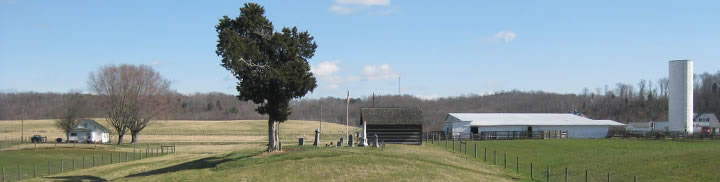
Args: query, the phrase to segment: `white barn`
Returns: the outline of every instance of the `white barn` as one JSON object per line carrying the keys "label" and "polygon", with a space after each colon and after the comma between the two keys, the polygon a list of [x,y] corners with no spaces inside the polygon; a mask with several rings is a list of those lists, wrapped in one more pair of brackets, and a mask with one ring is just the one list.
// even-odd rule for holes
{"label": "white barn", "polygon": [[556,131],[560,130],[567,131],[568,138],[604,138],[608,136],[609,127],[616,126],[625,126],[624,124],[610,120],[594,120],[572,114],[554,113],[449,113],[444,122],[444,129],[446,133],[451,133],[455,136],[463,135],[476,134],[485,131]]}
{"label": "white barn", "polygon": [[110,141],[109,131],[107,128],[93,120],[81,120],[69,133],[68,142],[83,143],[109,143]]}

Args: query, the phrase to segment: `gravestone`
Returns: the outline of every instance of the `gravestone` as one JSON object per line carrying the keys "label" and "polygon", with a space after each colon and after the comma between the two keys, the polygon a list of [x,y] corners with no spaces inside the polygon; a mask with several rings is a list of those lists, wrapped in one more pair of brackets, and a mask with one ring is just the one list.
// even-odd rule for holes
{"label": "gravestone", "polygon": [[350,135],[348,135],[349,138],[348,143],[349,148],[350,147],[354,147],[353,142],[353,137],[351,133]]}
{"label": "gravestone", "polygon": [[373,147],[378,148],[379,148],[379,139],[377,134],[375,134],[374,137],[375,138],[373,143]]}
{"label": "gravestone", "polygon": [[305,139],[304,136],[298,138],[299,142],[298,140],[299,144],[300,145],[304,145],[305,141],[304,143]]}

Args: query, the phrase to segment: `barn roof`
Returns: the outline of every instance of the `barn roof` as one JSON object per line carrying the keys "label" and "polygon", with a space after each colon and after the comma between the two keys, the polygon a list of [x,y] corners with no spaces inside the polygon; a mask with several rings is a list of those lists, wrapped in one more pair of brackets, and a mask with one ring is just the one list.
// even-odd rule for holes
{"label": "barn roof", "polygon": [[624,126],[624,124],[610,120],[594,120],[572,114],[560,113],[449,113],[446,118],[446,121],[450,121],[450,116],[460,121],[469,121],[471,126],[503,126],[524,125],[522,126],[532,125],[539,126],[537,125],[557,126],[566,125],[589,126],[593,125],[602,126]]}
{"label": "barn roof", "polygon": [[361,108],[361,121],[366,122],[369,124],[423,124],[423,119],[422,112],[420,109],[413,107],[392,107],[388,108]]}

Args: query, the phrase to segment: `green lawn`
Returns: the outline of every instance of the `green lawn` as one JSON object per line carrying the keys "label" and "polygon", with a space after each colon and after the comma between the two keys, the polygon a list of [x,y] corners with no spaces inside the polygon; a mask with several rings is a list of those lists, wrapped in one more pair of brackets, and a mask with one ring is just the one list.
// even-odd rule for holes
{"label": "green lawn", "polygon": [[454,155],[440,148],[408,145],[388,145],[384,151],[371,148],[317,148],[309,146],[286,146],[286,151],[269,154],[262,152],[263,148],[259,146],[252,147],[218,155],[200,156],[181,153],[155,158],[82,170],[59,174],[44,178],[37,178],[32,181],[53,180],[66,180],[97,179],[124,181],[510,181],[518,178],[515,174],[460,155]]}
{"label": "green lawn", "polygon": [[[717,171],[720,167],[720,140],[679,141],[649,140],[599,139],[550,139],[548,140],[519,140],[497,141],[477,141],[468,143],[467,156],[474,157],[475,145],[477,143],[479,160],[485,160],[485,148],[487,148],[487,160],[489,164],[494,164],[493,152],[497,157],[497,167],[504,168],[505,154],[507,152],[507,171],[516,172],[516,157],[519,157],[520,174],[530,177],[530,165],[532,161],[534,168],[534,179],[546,180],[546,168],[550,167],[550,181],[564,181],[565,175],[565,168],[568,168],[570,181],[585,181],[585,170],[588,170],[590,181],[606,181],[609,172],[612,181],[633,181],[634,176],[638,176],[638,181],[720,181],[720,175]],[[437,143],[431,147],[452,150],[452,142],[447,143],[449,148],[445,148],[445,142]],[[460,152],[460,142],[455,142],[455,151]]]}
{"label": "green lawn", "polygon": [[[35,150],[32,149],[0,151],[0,168],[5,169],[5,181],[14,181],[18,179],[20,174],[22,179],[26,179],[33,178],[35,175],[42,176],[86,168],[110,164],[112,158],[112,163],[125,162],[129,160],[137,159],[141,158],[140,154],[129,152],[113,152],[105,150],[81,149],[64,148],[52,149],[44,148]],[[141,155],[146,158],[145,153]]]}

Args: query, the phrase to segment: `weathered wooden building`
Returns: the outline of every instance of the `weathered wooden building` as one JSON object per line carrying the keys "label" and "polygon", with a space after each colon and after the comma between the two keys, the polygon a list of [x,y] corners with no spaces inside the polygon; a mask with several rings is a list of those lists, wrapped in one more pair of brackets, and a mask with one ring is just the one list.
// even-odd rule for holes
{"label": "weathered wooden building", "polygon": [[391,108],[362,108],[360,118],[362,122],[366,122],[367,131],[367,135],[370,141],[374,141],[374,135],[377,134],[379,141],[392,144],[422,144],[423,118],[421,109],[415,108],[406,108],[395,107]]}

